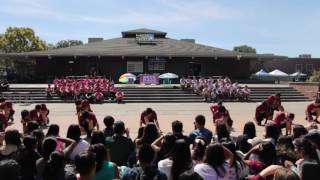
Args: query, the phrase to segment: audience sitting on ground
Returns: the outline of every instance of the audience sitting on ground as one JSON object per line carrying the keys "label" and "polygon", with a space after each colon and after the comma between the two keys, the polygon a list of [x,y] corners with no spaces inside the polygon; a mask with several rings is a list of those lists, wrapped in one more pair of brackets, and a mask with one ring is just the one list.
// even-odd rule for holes
{"label": "audience sitting on ground", "polygon": [[180,81],[180,85],[182,89],[192,89],[194,93],[198,94],[203,96],[205,101],[211,102],[213,101],[215,102],[222,99],[231,99],[244,100],[248,101],[250,97],[251,90],[247,86],[242,87],[236,82],[232,83],[230,79],[227,76],[223,79],[217,79],[215,80],[211,78],[207,79],[204,78],[196,79],[196,77],[191,78],[181,78]]}
{"label": "audience sitting on ground", "polygon": [[[231,132],[227,123],[216,123],[214,135],[211,130],[205,128],[206,118],[202,115],[196,115],[194,122],[195,128],[187,137],[183,131],[183,123],[177,119],[171,122],[172,133],[163,134],[154,121],[156,117],[154,112],[144,114],[149,118],[143,118],[145,125],[140,127],[137,138],[132,142],[129,130],[125,128],[125,123],[107,115],[103,120],[106,127],[103,131],[92,128],[89,116],[92,110],[89,104],[80,107],[80,120],[86,123],[70,124],[65,138],[60,136],[60,126],[52,123],[45,135],[38,119],[43,111],[47,114],[46,109],[36,105],[32,119],[29,115],[29,111],[25,110],[21,112],[23,127],[21,135],[18,130],[10,129],[0,134],[0,176],[6,179],[49,180],[79,180],[122,179],[126,180],[137,179],[180,180],[189,179],[202,180],[223,179],[238,180],[242,179],[259,180],[266,180],[270,179],[279,180],[287,179],[294,180],[306,180],[319,178],[320,162],[320,132],[315,121],[307,127],[299,124],[291,125],[295,114],[279,111],[276,115],[274,121],[270,121],[265,124],[263,137],[257,135],[255,124],[251,121],[245,122],[242,134],[235,136]],[[86,138],[82,138],[82,132],[85,132]],[[220,103],[217,108],[224,107]]]}

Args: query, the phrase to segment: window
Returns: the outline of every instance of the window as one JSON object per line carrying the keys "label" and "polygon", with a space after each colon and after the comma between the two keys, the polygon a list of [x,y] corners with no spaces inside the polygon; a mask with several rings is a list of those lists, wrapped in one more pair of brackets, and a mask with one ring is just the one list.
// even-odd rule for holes
{"label": "window", "polygon": [[127,72],[135,73],[139,73],[143,72],[143,62],[141,61],[128,61],[127,64]]}
{"label": "window", "polygon": [[163,61],[149,61],[148,64],[148,70],[151,71],[164,71],[165,69],[165,62]]}
{"label": "window", "polygon": [[301,64],[296,64],[296,72],[303,72],[303,65]]}
{"label": "window", "polygon": [[313,72],[314,69],[313,64],[306,64],[306,72],[309,73]]}

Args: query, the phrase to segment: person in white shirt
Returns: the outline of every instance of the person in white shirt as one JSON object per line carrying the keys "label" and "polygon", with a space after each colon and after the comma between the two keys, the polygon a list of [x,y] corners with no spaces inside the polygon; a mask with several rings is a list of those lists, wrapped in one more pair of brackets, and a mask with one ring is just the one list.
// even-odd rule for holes
{"label": "person in white shirt", "polygon": [[178,139],[180,140],[176,140],[173,151],[171,157],[165,159],[158,162],[158,167],[159,171],[167,175],[168,180],[174,180],[178,179],[179,175],[184,172],[191,169],[193,166],[189,144],[183,139]]}
{"label": "person in white shirt", "polygon": [[81,152],[87,150],[89,147],[90,146],[88,142],[80,138],[81,134],[81,131],[79,125],[73,124],[69,126],[67,133],[67,138],[69,138],[75,141],[76,143],[68,158],[71,160],[74,160],[76,156],[77,155]]}
{"label": "person in white shirt", "polygon": [[220,144],[216,143],[217,144],[210,144],[207,148],[205,153],[204,162],[196,165],[193,170],[200,175],[204,180],[225,180],[229,179],[230,175],[229,173],[230,171],[230,165],[233,164],[234,159],[234,155],[226,148]]}

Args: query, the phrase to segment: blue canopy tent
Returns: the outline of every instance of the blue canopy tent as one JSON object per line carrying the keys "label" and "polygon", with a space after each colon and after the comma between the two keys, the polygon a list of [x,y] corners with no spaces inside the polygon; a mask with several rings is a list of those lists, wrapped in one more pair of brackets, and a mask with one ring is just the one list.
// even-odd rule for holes
{"label": "blue canopy tent", "polygon": [[262,69],[254,74],[256,75],[254,76],[270,76],[270,74]]}

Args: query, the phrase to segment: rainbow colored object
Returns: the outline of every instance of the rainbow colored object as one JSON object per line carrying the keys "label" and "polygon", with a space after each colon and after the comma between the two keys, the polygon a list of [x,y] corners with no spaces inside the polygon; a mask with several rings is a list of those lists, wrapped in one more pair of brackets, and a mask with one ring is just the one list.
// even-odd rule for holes
{"label": "rainbow colored object", "polygon": [[128,83],[129,82],[129,78],[124,76],[120,76],[119,81],[119,82],[124,83]]}

